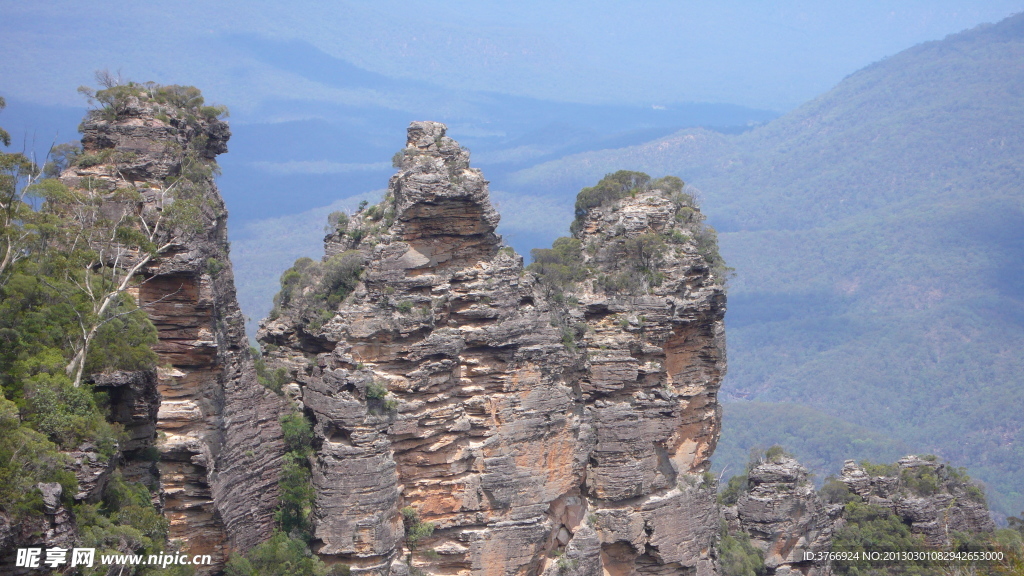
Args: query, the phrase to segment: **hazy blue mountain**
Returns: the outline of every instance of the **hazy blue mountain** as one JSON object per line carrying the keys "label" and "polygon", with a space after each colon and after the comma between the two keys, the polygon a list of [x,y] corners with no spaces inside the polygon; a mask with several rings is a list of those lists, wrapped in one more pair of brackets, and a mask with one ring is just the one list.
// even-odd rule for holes
{"label": "hazy blue mountain", "polygon": [[[410,121],[427,119],[446,122],[474,154],[474,162],[492,178],[569,154],[639,144],[686,127],[702,126],[724,132],[741,132],[778,116],[773,112],[721,104],[680,104],[657,109],[651,107],[571,104],[484,93],[463,93],[465,108],[445,113],[363,106],[329,105],[300,101],[274,102],[233,120],[229,155],[225,157],[220,185],[235,223],[287,213],[296,213],[383,186],[392,173],[391,156],[404,145],[405,128]],[[287,190],[288,200],[282,203],[281,196]],[[444,92],[434,86],[436,95]]]}
{"label": "hazy blue mountain", "polygon": [[879,462],[892,462],[912,452],[909,445],[881,431],[851,423],[823,412],[815,408],[797,404],[750,401],[729,403],[724,406],[724,424],[715,457],[715,468],[727,479],[744,471],[751,448],[764,449],[773,445],[781,445],[789,452],[799,455],[802,464],[819,472],[818,481],[824,480],[824,471],[837,472],[847,459],[861,460],[870,459]]}
{"label": "hazy blue mountain", "polygon": [[[639,146],[581,154],[514,172],[501,184],[504,189],[558,197],[568,206],[574,191],[613,169],[639,169],[655,175],[677,174],[700,189],[710,220],[720,228],[722,253],[738,273],[731,283],[728,322],[730,369],[723,398],[808,406],[828,417],[883,434],[850,456],[891,457],[883,438],[921,452],[934,452],[965,466],[990,485],[994,507],[1012,514],[1024,506],[1024,355],[1024,114],[1024,14],[999,23],[920,45],[852,74],[831,91],[763,127],[735,136],[691,129]],[[727,430],[757,429],[764,433],[743,435],[747,442],[770,442],[792,436],[792,429],[820,435],[799,410],[787,409],[788,418],[763,418],[757,410],[727,409]],[[835,463],[812,438],[803,438],[797,451],[806,460]],[[720,461],[738,461],[750,447],[725,438]]]}
{"label": "hazy blue mountain", "polygon": [[[647,105],[686,101],[735,103],[757,108],[788,110],[837,82],[846,73],[914,44],[1007,15],[1022,8],[1019,0],[892,0],[854,4],[788,0],[766,3],[731,0],[710,3],[652,0],[641,5],[611,1],[550,3],[528,0],[507,5],[458,0],[441,3],[382,0],[372,3],[343,0],[328,3],[305,0],[281,4],[227,0],[215,3],[190,0],[148,2],[128,7],[115,0],[84,3],[55,0],[47,2],[4,2],[0,33],[5,40],[5,58],[0,59],[3,96],[49,104],[76,104],[76,97],[62,90],[89,82],[93,69],[122,69],[127,76],[202,87],[209,100],[228,104],[236,111],[249,110],[275,98],[326,102],[394,104],[393,83],[429,82],[452,91],[486,91],[558,101]],[[320,59],[324,53],[349,64]]]}

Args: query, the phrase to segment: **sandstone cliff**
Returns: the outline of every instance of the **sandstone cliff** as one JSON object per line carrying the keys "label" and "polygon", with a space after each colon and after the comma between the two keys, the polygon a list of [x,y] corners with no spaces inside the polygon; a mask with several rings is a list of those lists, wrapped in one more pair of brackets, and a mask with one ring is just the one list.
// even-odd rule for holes
{"label": "sandstone cliff", "polygon": [[[115,104],[90,113],[81,126],[83,151],[76,165],[65,170],[60,180],[99,207],[101,217],[135,227],[137,233],[99,254],[118,254],[110,269],[129,269],[137,263],[141,280],[130,291],[158,329],[159,371],[95,376],[95,385],[111,394],[114,419],[124,424],[131,438],[124,450],[124,472],[132,479],[159,483],[159,506],[170,521],[170,538],[191,554],[211,554],[219,566],[231,549],[245,550],[269,536],[272,529],[282,445],[279,422],[280,399],[257,383],[235,294],[226,235],[226,209],[213,181],[216,155],[227,151],[228,125],[196,107],[192,92],[174,87],[130,85]],[[92,472],[79,465],[80,499],[96,499],[112,463],[100,462]],[[157,465],[140,456],[153,446],[160,452]],[[130,241],[141,233],[148,242]]]}
{"label": "sandstone cliff", "polygon": [[[847,460],[839,478],[827,480],[820,494],[816,492],[807,470],[790,456],[776,454],[758,462],[748,470],[745,486],[734,505],[722,507],[722,517],[732,535],[744,534],[763,555],[766,574],[780,575],[800,573],[807,576],[832,574],[836,566],[824,559],[804,560],[806,554],[840,550],[852,551],[842,545],[858,547],[863,544],[844,532],[844,528],[864,529],[857,522],[889,516],[893,519],[886,532],[895,532],[894,525],[909,534],[902,544],[917,548],[949,549],[958,533],[962,536],[990,532],[994,529],[982,491],[970,482],[961,469],[956,469],[931,457],[906,456],[893,465],[858,464]],[[856,513],[866,507],[879,507],[882,512],[865,515]]]}
{"label": "sandstone cliff", "polygon": [[973,533],[993,531],[994,526],[982,492],[975,486],[964,479],[962,469],[958,470],[932,457],[906,456],[887,470],[869,470],[851,460],[845,462],[839,480],[866,503],[888,508],[908,525],[913,533],[921,535],[930,547],[948,547],[952,541],[952,535],[957,532]]}
{"label": "sandstone cliff", "polygon": [[[698,211],[666,190],[646,186],[627,196],[593,206],[583,218],[570,254],[586,272],[578,281],[557,286],[524,269],[523,260],[494,233],[498,221],[481,172],[469,167],[469,155],[436,122],[415,122],[384,201],[345,220],[327,238],[323,263],[301,262],[285,276],[274,314],[259,330],[272,369],[284,368],[292,381],[284,389],[314,425],[314,549],[326,562],[350,564],[355,574],[539,575],[713,574],[715,570],[714,539],[719,523],[713,482],[704,475],[720,429],[717,391],[725,370],[723,319],[726,303],[720,275],[709,263]],[[410,530],[417,523],[433,525],[433,533]],[[342,286],[361,269],[357,282]]]}
{"label": "sandstone cliff", "polygon": [[749,535],[752,544],[764,554],[765,566],[769,574],[781,575],[802,574],[809,576],[831,574],[829,562],[804,560],[804,553],[818,553],[830,550],[835,530],[841,526],[842,505],[825,503],[818,495],[808,471],[793,458],[784,456],[764,461],[752,468],[748,474],[747,487],[734,506],[723,508],[723,517],[732,533],[743,532]]}

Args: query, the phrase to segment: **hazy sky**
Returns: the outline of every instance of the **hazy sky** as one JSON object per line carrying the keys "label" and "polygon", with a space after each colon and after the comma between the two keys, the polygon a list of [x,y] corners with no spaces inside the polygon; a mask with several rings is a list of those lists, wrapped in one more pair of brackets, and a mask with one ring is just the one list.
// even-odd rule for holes
{"label": "hazy sky", "polygon": [[0,0],[0,31],[5,55],[0,60],[0,95],[45,104],[82,104],[74,88],[91,82],[94,69],[120,69],[131,79],[198,85],[210,99],[242,112],[268,99],[290,98],[355,103],[385,99],[379,92],[359,86],[330,86],[290,73],[287,66],[272,65],[251,49],[252,42],[294,40],[374,72],[398,78],[428,81],[446,88],[482,90],[578,102],[654,104],[691,101],[724,102],[785,111],[823,92],[854,70],[916,44],[1001,18],[1024,9],[1023,0],[917,0],[864,2],[768,1],[537,2],[410,1],[283,3],[248,0],[149,2],[107,0],[31,2]]}

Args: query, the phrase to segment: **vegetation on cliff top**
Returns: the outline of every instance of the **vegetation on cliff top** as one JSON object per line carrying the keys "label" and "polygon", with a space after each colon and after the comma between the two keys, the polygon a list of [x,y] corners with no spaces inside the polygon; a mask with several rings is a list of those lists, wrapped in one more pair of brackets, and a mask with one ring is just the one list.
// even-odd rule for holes
{"label": "vegetation on cliff top", "polygon": [[179,118],[193,126],[201,119],[207,122],[227,117],[229,113],[226,106],[206,105],[205,100],[200,90],[193,86],[171,85],[163,85],[153,82],[138,83],[120,78],[105,70],[96,73],[96,79],[102,88],[96,89],[82,85],[77,89],[91,104],[96,106],[93,112],[94,116],[110,121],[122,119],[129,113],[133,100],[138,103],[156,105],[156,118],[166,122],[173,118]]}
{"label": "vegetation on cliff top", "polygon": [[[912,533],[909,522],[885,506],[869,503],[851,491],[847,485],[834,476],[829,476],[817,494],[825,504],[842,506],[842,521],[832,539],[831,551],[859,553],[861,560],[832,562],[832,568],[837,575],[858,576],[890,574],[893,566],[892,562],[875,562],[864,559],[864,553],[880,551],[907,552],[931,550],[921,535]],[[924,575],[948,574],[954,566],[965,569],[982,566],[992,574],[1020,574],[1024,564],[1024,521],[1011,517],[1008,529],[975,533],[955,532],[950,535],[951,545],[948,549],[955,552],[986,551],[1003,552],[1003,560],[974,566],[933,561],[911,562],[900,565],[901,574]],[[890,477],[894,500],[933,496],[942,492],[966,497],[984,504],[984,494],[963,469],[937,463],[937,457],[929,455],[921,457],[938,465],[903,468],[895,464],[879,464],[866,461],[860,465],[872,477]],[[751,546],[748,535],[741,533],[730,533],[723,521],[720,549],[723,573],[729,576],[757,576],[763,573],[763,552]],[[755,450],[751,454],[746,466],[747,473],[733,476],[719,493],[720,505],[735,506],[742,495],[749,490],[747,475],[757,466],[765,462],[779,462],[784,457],[792,457],[780,446],[776,445],[763,452]]]}
{"label": "vegetation on cliff top", "polygon": [[[119,453],[126,438],[120,424],[112,423],[108,395],[94,389],[90,375],[123,371],[154,371],[158,359],[152,348],[157,341],[156,329],[131,295],[144,279],[140,275],[143,266],[167,247],[168,234],[186,234],[200,225],[198,214],[204,207],[203,187],[215,170],[215,162],[201,156],[201,142],[177,152],[182,169],[163,181],[146,183],[165,192],[167,210],[143,214],[140,192],[119,178],[119,169],[137,158],[111,150],[85,155],[77,144],[56,145],[42,168],[19,152],[0,152],[0,449],[0,513],[13,522],[41,516],[44,504],[38,483],[60,483],[62,503],[72,512],[82,546],[95,547],[98,553],[157,553],[167,549],[167,521],[153,507],[152,487],[125,480],[116,469],[96,504],[72,502],[78,488],[68,450],[92,451],[100,461],[120,461]],[[197,89],[148,84],[145,89],[167,104],[169,110],[178,104],[174,96],[189,97],[191,105],[202,105]],[[94,93],[103,106],[116,110],[126,94],[134,94],[139,85],[124,87],[112,84]],[[71,166],[95,170],[97,175],[81,178],[70,188],[56,177]],[[157,569],[139,566],[124,574],[149,574]],[[9,134],[0,128],[0,142],[9,145]]]}
{"label": "vegetation on cliff top", "polygon": [[338,306],[355,288],[358,283],[364,265],[362,252],[356,250],[350,250],[330,257],[320,262],[304,257],[297,260],[294,265],[283,273],[280,279],[281,289],[274,298],[274,307],[269,318],[275,319],[287,310],[289,314],[302,321],[310,331],[316,331],[333,316]]}
{"label": "vegetation on cliff top", "polygon": [[[921,536],[913,534],[905,523],[887,507],[865,503],[855,496],[844,504],[843,517],[846,523],[836,532],[831,550],[838,553],[849,552],[857,555],[855,560],[832,563],[836,576],[873,576],[893,573],[893,562],[868,560],[865,552],[877,551],[910,552],[930,550]],[[963,553],[990,552],[1000,554],[998,560],[973,563],[954,561],[925,560],[900,564],[900,574],[927,576],[982,573],[995,575],[1016,576],[1024,573],[1024,532],[1017,524],[1008,529],[999,529],[991,533],[975,533],[955,532],[950,535],[952,543],[948,551]]]}
{"label": "vegetation on cliff top", "polygon": [[[731,270],[727,268],[718,250],[716,233],[713,228],[707,225],[694,197],[684,191],[684,182],[675,175],[654,179],[642,172],[622,170],[607,175],[594,186],[583,188],[578,194],[575,207],[576,218],[569,227],[573,237],[562,237],[555,240],[550,249],[531,249],[532,262],[527,269],[537,274],[543,282],[557,291],[567,290],[589,278],[594,278],[597,286],[610,292],[636,292],[659,286],[663,280],[663,274],[658,270],[670,245],[681,245],[692,241],[696,250],[711,268],[716,279],[723,281]],[[588,265],[583,253],[584,247],[580,239],[588,215],[595,209],[623,199],[652,191],[658,192],[673,202],[676,223],[692,235],[686,234],[673,225],[666,231],[649,231],[634,237],[618,240],[609,240],[618,246],[617,254],[621,257],[619,269],[616,273],[602,274],[592,265]]]}
{"label": "vegetation on cliff top", "polygon": [[0,335],[0,385],[3,391],[3,434],[0,438],[0,475],[8,479],[0,493],[0,510],[14,518],[38,509],[43,504],[35,483],[59,481],[67,498],[74,493],[75,480],[61,469],[65,459],[58,450],[72,450],[84,442],[95,444],[106,457],[112,456],[122,435],[119,426],[108,423],[105,417],[106,396],[94,393],[87,382],[77,385],[83,371],[155,368],[155,355],[149,347],[155,340],[155,329],[127,294],[112,293],[107,307],[98,310],[96,294],[110,295],[112,271],[84,239],[119,233],[112,223],[99,219],[83,222],[54,207],[73,197],[92,207],[85,197],[77,196],[53,178],[44,178],[43,171],[21,153],[0,152]]}

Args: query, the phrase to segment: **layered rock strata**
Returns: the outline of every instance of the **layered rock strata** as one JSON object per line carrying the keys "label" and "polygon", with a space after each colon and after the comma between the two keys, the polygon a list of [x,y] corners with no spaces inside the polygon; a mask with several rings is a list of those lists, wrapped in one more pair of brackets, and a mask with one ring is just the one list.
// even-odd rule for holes
{"label": "layered rock strata", "polygon": [[[995,528],[980,489],[972,484],[962,470],[953,468],[933,457],[906,456],[893,465],[862,465],[847,460],[841,473],[822,493],[830,493],[834,502],[824,501],[815,490],[807,470],[791,457],[783,455],[759,462],[749,470],[745,490],[740,493],[736,504],[722,508],[722,516],[731,534],[744,533],[762,553],[767,574],[782,575],[828,576],[833,568],[826,555],[818,557],[817,553],[829,551],[837,534],[848,524],[844,503],[853,502],[888,508],[912,533],[922,537],[925,546],[935,549],[950,549],[955,533],[972,534],[990,532]],[[815,560],[803,560],[808,551]]]}
{"label": "layered rock strata", "polygon": [[830,550],[835,531],[842,526],[840,519],[843,509],[842,505],[825,503],[819,498],[808,471],[793,458],[783,457],[769,461],[765,461],[752,468],[748,474],[748,489],[741,494],[735,506],[723,508],[723,515],[731,532],[745,532],[750,538],[753,545],[762,551],[768,573],[780,576],[799,574],[807,576],[826,575],[831,573],[831,564],[823,560],[804,560],[806,552],[818,559],[817,553]]}
{"label": "layered rock strata", "polygon": [[907,456],[897,461],[894,473],[873,475],[853,460],[846,461],[838,479],[866,503],[888,508],[910,527],[912,533],[921,535],[929,546],[942,548],[951,546],[953,533],[967,533],[990,532],[995,528],[982,492],[976,487],[962,479],[962,470],[956,470],[934,458],[928,459],[917,456]]}
{"label": "layered rock strata", "polygon": [[[469,155],[436,122],[412,123],[399,167],[382,204],[361,211],[326,239],[326,257],[317,270],[324,278],[350,261],[364,266],[358,283],[340,305],[310,307],[322,278],[290,293],[259,330],[271,367],[286,369],[294,382],[284,387],[314,425],[316,450],[311,462],[315,490],[314,549],[326,562],[350,564],[354,574],[536,575],[543,574],[712,574],[715,569],[713,542],[719,524],[713,484],[703,476],[719,433],[720,413],[715,395],[725,370],[723,320],[726,299],[720,282],[692,240],[694,224],[664,192],[654,189],[591,209],[578,236],[578,257],[591,272],[587,279],[559,291],[523,268],[523,260],[494,233],[498,222],[481,171],[469,167]],[[649,234],[680,239],[649,262],[653,281],[612,289],[600,277],[628,272],[623,261],[630,241]],[[434,525],[430,535],[412,529],[416,522]]]}
{"label": "layered rock strata", "polygon": [[[117,252],[122,270],[141,262],[141,282],[129,290],[158,329],[158,373],[97,375],[95,385],[108,390],[115,401],[115,419],[125,425],[131,437],[126,449],[128,477],[156,476],[160,487],[160,506],[170,521],[170,538],[191,554],[211,554],[219,566],[230,550],[245,550],[268,537],[273,527],[277,478],[283,446],[279,421],[281,401],[257,382],[236,298],[226,236],[226,209],[213,181],[216,155],[225,152],[230,132],[226,124],[195,109],[169,104],[140,89],[113,108],[92,112],[81,126],[84,161],[64,171],[60,180],[100,206],[101,217],[133,224],[157,246],[150,253],[129,245],[108,246],[101,254]],[[132,456],[154,445],[160,454],[155,470]]]}

